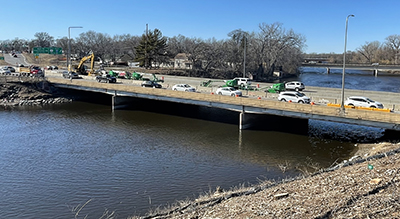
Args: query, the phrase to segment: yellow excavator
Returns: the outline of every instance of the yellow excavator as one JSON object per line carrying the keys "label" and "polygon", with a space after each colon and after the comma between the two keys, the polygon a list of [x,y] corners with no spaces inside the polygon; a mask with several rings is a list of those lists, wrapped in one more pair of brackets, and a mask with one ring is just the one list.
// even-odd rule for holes
{"label": "yellow excavator", "polygon": [[[80,61],[79,65],[73,67],[75,68],[73,68],[78,74],[85,75],[90,75],[94,74],[94,55],[92,52],[87,56],[83,57]],[[85,64],[84,66],[85,61],[89,60],[90,59],[91,61],[90,70],[87,70]],[[70,69],[69,70],[70,72]]]}

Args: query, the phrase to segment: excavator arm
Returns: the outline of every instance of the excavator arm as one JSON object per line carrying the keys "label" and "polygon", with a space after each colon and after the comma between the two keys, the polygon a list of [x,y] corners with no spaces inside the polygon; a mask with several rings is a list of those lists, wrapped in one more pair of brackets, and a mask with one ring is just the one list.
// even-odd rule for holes
{"label": "excavator arm", "polygon": [[94,55],[92,52],[91,54],[82,58],[78,66],[77,67],[76,71],[81,74],[87,74],[86,70],[85,72],[84,65],[85,61],[89,60],[89,59],[91,60],[90,71],[88,73],[90,75],[94,73]]}

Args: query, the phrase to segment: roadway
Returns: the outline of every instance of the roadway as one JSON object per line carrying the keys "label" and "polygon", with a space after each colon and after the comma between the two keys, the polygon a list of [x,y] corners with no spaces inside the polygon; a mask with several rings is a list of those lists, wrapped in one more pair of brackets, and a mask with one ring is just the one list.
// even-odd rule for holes
{"label": "roadway", "polygon": [[18,67],[19,64],[23,64],[24,66],[28,66],[29,64],[28,62],[27,64],[25,57],[21,54],[17,54],[18,57],[14,57],[10,55],[12,54],[6,53],[3,54],[4,58],[4,61],[10,64],[10,66],[14,66]]}
{"label": "roadway", "polygon": [[[202,81],[213,80],[208,78],[200,78],[179,76],[163,75],[157,75],[158,78],[164,78],[163,89],[171,90],[173,85],[183,83],[188,84],[196,88],[196,92],[207,93],[215,93],[216,89],[224,84],[223,82],[216,82],[212,84],[212,87],[204,87],[200,86]],[[345,97],[352,96],[366,96],[379,102],[383,103],[385,108],[389,108],[396,112],[400,112],[400,100],[398,97],[398,93],[374,91],[360,90],[345,89]],[[315,87],[307,86],[306,84],[306,89],[301,91],[311,98],[312,102],[318,105],[325,105],[328,103],[341,103],[341,89],[335,88]],[[263,99],[277,100],[278,94],[272,93],[266,93],[263,88],[269,87],[274,83],[267,83],[253,82],[253,84],[261,89],[260,91],[242,91],[244,98],[256,98],[260,97]],[[136,80],[120,79],[118,78],[116,83],[134,86],[140,86],[141,81]],[[55,77],[62,78],[60,71],[52,71],[46,70],[45,75],[48,77]],[[77,80],[93,81],[95,77],[91,76],[82,76],[82,79],[72,79]],[[147,90],[151,88],[143,88]]]}

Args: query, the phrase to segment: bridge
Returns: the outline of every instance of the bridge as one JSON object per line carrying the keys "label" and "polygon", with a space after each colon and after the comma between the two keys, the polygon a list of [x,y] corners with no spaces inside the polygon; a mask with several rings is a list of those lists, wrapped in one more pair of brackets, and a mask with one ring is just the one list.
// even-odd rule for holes
{"label": "bridge", "polygon": [[239,97],[235,97],[216,95],[209,93],[204,93],[182,92],[163,89],[158,89],[144,88],[130,84],[116,83],[118,84],[99,83],[95,81],[85,80],[70,80],[54,77],[49,77],[46,79],[56,87],[86,91],[103,93],[112,96],[111,101],[112,109],[115,110],[124,107],[133,102],[131,98],[141,98],[162,101],[166,101],[178,103],[217,108],[239,112],[239,129],[245,129],[251,127],[251,123],[256,120],[254,117],[261,116],[268,116],[274,119],[268,120],[272,124],[264,124],[274,126],[272,121],[276,121],[276,118],[289,118],[301,127],[311,119],[359,125],[381,128],[387,130],[400,131],[400,113],[395,113],[365,110],[346,108],[343,113],[340,108],[317,104],[313,105],[302,104],[283,102],[263,98]]}

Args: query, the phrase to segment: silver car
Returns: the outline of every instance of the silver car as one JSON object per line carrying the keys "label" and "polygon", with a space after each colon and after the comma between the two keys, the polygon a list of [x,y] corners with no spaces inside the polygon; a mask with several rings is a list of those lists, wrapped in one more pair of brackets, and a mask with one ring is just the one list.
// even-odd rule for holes
{"label": "silver car", "polygon": [[354,106],[359,107],[365,107],[376,108],[380,108],[382,109],[384,107],[382,103],[372,100],[366,97],[358,96],[350,96],[352,97],[348,97],[346,101],[345,100],[344,105]]}
{"label": "silver car", "polygon": [[242,96],[242,92],[233,88],[234,87],[221,87],[216,90],[216,94],[220,95],[235,96]]}
{"label": "silver car", "polygon": [[172,90],[179,91],[195,92],[196,90],[195,88],[190,86],[191,85],[185,84],[177,84],[173,86],[172,89]]}
{"label": "silver car", "polygon": [[309,97],[308,97],[303,93],[302,93],[295,91],[285,91],[287,92],[283,92],[279,93],[278,100],[281,101],[288,102],[305,103],[309,104],[311,102]]}
{"label": "silver car", "polygon": [[290,90],[301,91],[305,89],[305,87],[303,83],[298,81],[291,81],[293,82],[288,82],[285,84],[285,88],[286,90]]}

